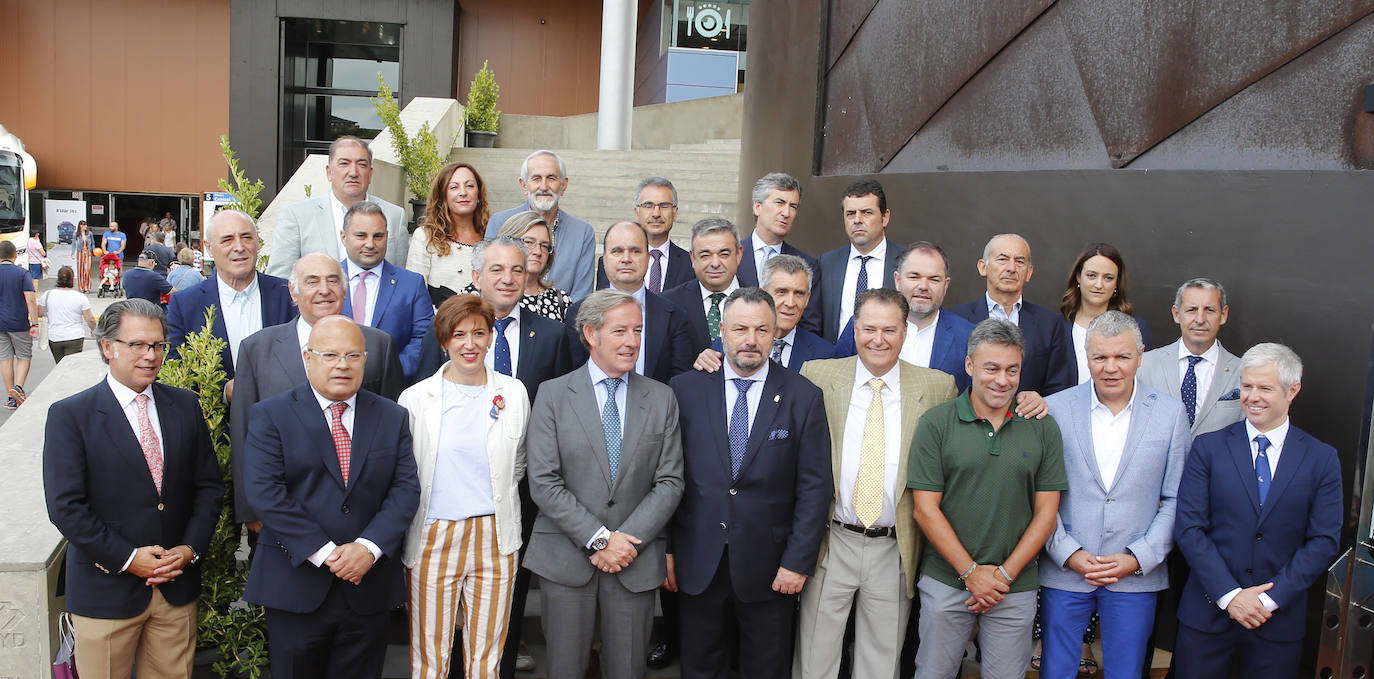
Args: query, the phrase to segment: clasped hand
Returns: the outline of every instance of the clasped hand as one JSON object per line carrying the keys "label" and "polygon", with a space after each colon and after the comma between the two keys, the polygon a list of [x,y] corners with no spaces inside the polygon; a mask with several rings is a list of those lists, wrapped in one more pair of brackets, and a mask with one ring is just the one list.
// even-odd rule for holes
{"label": "clasped hand", "polygon": [[591,554],[589,558],[594,566],[606,573],[617,573],[629,566],[638,555],[636,546],[642,544],[642,540],[632,535],[618,531],[611,533],[606,547]]}
{"label": "clasped hand", "polygon": [[324,561],[324,565],[328,567],[335,576],[353,584],[358,585],[374,563],[373,554],[364,546],[356,542],[352,542],[336,547]]}
{"label": "clasped hand", "polygon": [[145,585],[154,586],[170,582],[182,574],[184,566],[190,563],[191,556],[190,549],[185,546],[175,547],[169,550],[157,545],[138,547],[133,559],[126,570],[130,574],[145,579]]}
{"label": "clasped hand", "polygon": [[978,565],[970,575],[966,577],[964,583],[971,596],[965,602],[966,608],[971,612],[980,614],[988,611],[997,604],[1001,602],[1009,592],[1010,584],[1001,574],[995,565]]}

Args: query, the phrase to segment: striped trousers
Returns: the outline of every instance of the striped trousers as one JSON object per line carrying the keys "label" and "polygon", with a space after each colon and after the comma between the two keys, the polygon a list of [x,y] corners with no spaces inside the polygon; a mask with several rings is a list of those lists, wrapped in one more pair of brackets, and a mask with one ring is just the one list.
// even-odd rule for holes
{"label": "striped trousers", "polygon": [[448,676],[455,632],[460,625],[463,631],[464,675],[467,679],[498,678],[501,653],[505,640],[517,565],[518,550],[504,557],[498,553],[495,516],[487,515],[458,521],[437,520],[427,526],[419,560],[407,575],[411,673],[412,679],[444,679]]}

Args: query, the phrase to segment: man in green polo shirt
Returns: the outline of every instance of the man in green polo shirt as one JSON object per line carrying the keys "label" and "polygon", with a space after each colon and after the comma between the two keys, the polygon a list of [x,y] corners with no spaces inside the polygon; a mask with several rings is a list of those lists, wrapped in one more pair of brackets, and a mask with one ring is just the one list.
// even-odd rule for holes
{"label": "man in green polo shirt", "polygon": [[913,489],[914,516],[927,540],[918,587],[920,597],[919,646],[916,661],[916,679],[944,679],[956,675],[972,629],[977,622],[984,678],[1023,677],[1028,666],[1038,583],[1036,556],[1055,529],[1060,492],[1067,490],[1060,429],[1053,419],[1027,420],[1012,412],[1025,344],[1021,331],[1011,323],[990,318],[978,324],[970,336],[965,364],[973,385],[956,399],[931,408],[920,420],[910,456],[908,486]]}

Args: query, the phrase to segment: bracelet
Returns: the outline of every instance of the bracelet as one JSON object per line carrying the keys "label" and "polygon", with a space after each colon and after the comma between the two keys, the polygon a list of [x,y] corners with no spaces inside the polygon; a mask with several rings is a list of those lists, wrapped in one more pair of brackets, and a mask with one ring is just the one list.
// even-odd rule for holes
{"label": "bracelet", "polygon": [[975,561],[962,573],[957,577],[961,582],[966,580],[967,577],[971,575],[979,564]]}
{"label": "bracelet", "polygon": [[1015,580],[1010,575],[1003,565],[997,565],[997,570],[1007,581],[1009,585]]}

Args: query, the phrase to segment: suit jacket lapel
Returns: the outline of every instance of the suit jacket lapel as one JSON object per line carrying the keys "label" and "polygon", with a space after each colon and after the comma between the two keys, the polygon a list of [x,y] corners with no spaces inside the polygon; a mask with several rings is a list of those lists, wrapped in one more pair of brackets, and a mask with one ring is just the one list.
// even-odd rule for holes
{"label": "suit jacket lapel", "polygon": [[[219,293],[219,280],[216,275],[208,279],[209,286],[201,307],[202,311],[213,304],[216,310],[212,326],[212,333],[217,337],[228,338],[227,329],[224,321],[225,309]],[[231,351],[227,343],[221,352],[223,365],[233,366]],[[192,319],[192,326],[198,330],[203,326],[203,318],[199,319]]]}
{"label": "suit jacket lapel", "polygon": [[295,328],[295,320],[289,323],[274,327],[275,336],[273,340],[271,352],[279,367],[292,383],[300,384],[306,382],[307,378]]}
{"label": "suit jacket lapel", "polygon": [[714,400],[713,394],[719,394],[723,396],[726,392],[724,384],[724,369],[707,374],[709,393],[705,395],[704,401],[709,419],[708,424],[716,441],[716,449],[718,453],[718,458],[721,462],[725,479],[731,479],[730,446],[728,432],[728,419],[727,412],[733,405],[728,398],[722,398],[721,407],[712,407],[708,405]]}
{"label": "suit jacket lapel", "polygon": [[[1181,402],[1181,377],[1178,370],[1178,352],[1182,342],[1181,339],[1168,346],[1165,354],[1167,358],[1163,363],[1164,374],[1160,376],[1160,384],[1151,386],[1161,387],[1171,397]],[[1200,422],[1202,417],[1196,417],[1195,421]]]}
{"label": "suit jacket lapel", "polygon": [[377,288],[375,292],[376,296],[373,319],[370,325],[379,328],[386,311],[390,308],[392,299],[396,290],[396,266],[384,260],[379,280],[376,282]]}
{"label": "suit jacket lapel", "polygon": [[[1302,433],[1290,424],[1289,432],[1283,448],[1264,504],[1261,508],[1259,519],[1259,524],[1263,524],[1272,509],[1299,469],[1304,463],[1307,447],[1302,439]],[[1258,475],[1252,474],[1256,479]]]}
{"label": "suit jacket lapel", "polygon": [[[832,441],[832,473],[834,487],[839,488],[842,467],[843,441],[849,405],[853,395],[855,368],[857,357],[849,357],[835,363],[835,369],[827,374],[825,382],[822,388],[825,393],[824,403],[828,422],[832,423],[830,428]],[[904,403],[903,415],[905,418],[906,410]]]}
{"label": "suit jacket lapel", "polygon": [[1203,402],[1199,404],[1194,424],[1203,422],[1223,394],[1222,390],[1229,381],[1230,376],[1234,371],[1239,370],[1239,359],[1227,352],[1219,346],[1218,364],[1213,371],[1212,378]]}
{"label": "suit jacket lapel", "polygon": [[[626,474],[627,469],[638,460],[639,442],[643,435],[648,417],[647,410],[650,397],[645,380],[651,379],[628,372],[627,377],[627,399],[625,411],[625,423],[623,431],[621,451],[617,475],[611,487],[612,496]],[[609,460],[606,466],[609,474]]]}
{"label": "suit jacket lapel", "polygon": [[[1138,448],[1144,432],[1150,430],[1155,413],[1153,409],[1158,395],[1152,392],[1142,398],[1140,393],[1132,394],[1133,401],[1131,406],[1133,410],[1121,459],[1118,465],[1112,487],[1122,479]],[[1137,381],[1135,389],[1139,390],[1143,388]]]}
{"label": "suit jacket lapel", "polygon": [[899,503],[901,495],[906,486],[907,477],[905,472],[908,468],[910,448],[909,442],[913,440],[916,427],[920,417],[919,413],[930,407],[924,403],[925,390],[919,385],[920,378],[915,365],[899,361],[902,414],[901,429],[901,437],[899,441],[899,463],[895,489],[898,493],[894,496]]}
{"label": "suit jacket lapel", "polygon": [[660,352],[667,345],[668,315],[658,301],[651,297],[653,291],[646,291],[646,296],[644,312],[646,329],[642,346],[644,353],[644,366],[646,374],[655,374],[656,363],[664,353]]}
{"label": "suit jacket lapel", "polygon": [[[293,408],[307,435],[308,439],[322,443],[318,451],[325,467],[341,488],[345,488],[336,450],[333,444],[333,436],[326,422],[324,414],[314,396],[312,388],[308,383],[298,386],[293,395],[295,401]],[[355,430],[361,418],[355,413]],[[291,454],[290,451],[283,450],[283,454]]]}
{"label": "suit jacket lapel", "polygon": [[752,422],[743,460],[741,461],[740,476],[744,475],[745,471],[756,456],[759,449],[767,439],[772,429],[772,424],[780,408],[780,403],[783,395],[780,389],[782,377],[779,371],[786,370],[779,363],[771,362],[769,373],[764,383],[759,405]]}
{"label": "suit jacket lapel", "polygon": [[153,383],[154,406],[158,409],[160,430],[158,434],[164,461],[164,488],[184,486],[176,481],[178,477],[188,471],[188,466],[179,454],[183,452],[178,447],[169,446],[168,441],[181,441],[181,423],[183,419],[181,413],[177,412],[168,389],[159,383]]}
{"label": "suit jacket lapel", "polygon": [[1248,441],[1244,433],[1246,429],[1242,423],[1237,429],[1232,429],[1226,437],[1227,449],[1237,470],[1238,478],[1256,514],[1260,514],[1261,509],[1258,496],[1257,479]]}
{"label": "suit jacket lapel", "polygon": [[1089,390],[1093,387],[1089,386],[1076,395],[1074,408],[1084,416],[1074,418],[1074,430],[1078,444],[1077,448],[1081,453],[1083,463],[1105,494],[1109,489],[1102,477],[1100,467],[1096,459],[1094,443],[1091,429],[1092,415],[1091,411],[1092,403],[1092,397]]}
{"label": "suit jacket lapel", "polygon": [[937,369],[944,364],[953,344],[952,335],[948,330],[947,311],[941,309],[939,318],[937,319],[929,368]]}
{"label": "suit jacket lapel", "polygon": [[376,396],[363,392],[359,392],[355,402],[354,424],[350,462],[350,476],[353,481],[348,484],[347,490],[351,491],[363,470],[377,432],[376,421],[371,412],[376,405]]}
{"label": "suit jacket lapel", "polygon": [[[608,489],[612,488],[612,482],[601,412],[598,409],[597,402],[596,385],[592,384],[588,370],[585,366],[577,369],[577,374],[567,382],[568,389],[572,392],[572,408],[577,414],[576,419],[580,422],[593,454],[596,457]],[[622,453],[625,446],[622,442]],[[627,410],[629,405],[627,398]]]}
{"label": "suit jacket lapel", "polygon": [[[531,377],[525,374],[535,364],[533,358],[537,353],[537,346],[543,339],[532,326],[529,320],[533,313],[522,307],[517,307],[516,311],[519,322],[519,354],[516,365],[512,366],[512,371],[517,379]],[[599,412],[595,421],[600,422]]]}
{"label": "suit jacket lapel", "polygon": [[[99,426],[99,431],[107,432],[115,454],[125,457],[130,468],[141,470],[135,473],[139,480],[139,484],[155,497],[157,489],[147,465],[142,446],[132,428],[123,410],[108,385],[102,381],[99,388],[95,409],[106,423]],[[173,416],[169,411],[166,415],[160,414],[160,420]],[[165,443],[163,447],[165,461],[166,449]]]}

